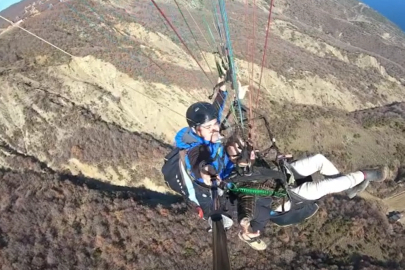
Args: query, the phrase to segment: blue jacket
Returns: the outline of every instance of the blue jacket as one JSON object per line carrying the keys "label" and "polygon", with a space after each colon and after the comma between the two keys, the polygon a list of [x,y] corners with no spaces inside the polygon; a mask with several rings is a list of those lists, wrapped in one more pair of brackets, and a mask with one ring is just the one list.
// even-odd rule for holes
{"label": "blue jacket", "polygon": [[[221,178],[221,179],[225,179],[229,177],[231,173],[234,168],[234,164],[230,160],[226,153],[222,142],[214,143],[205,140],[194,133],[191,128],[186,127],[180,130],[176,135],[175,140],[176,146],[182,149],[190,150],[197,146],[206,146],[210,153],[210,160],[206,160],[208,164],[213,165],[216,170]],[[190,163],[190,159],[187,152],[185,160],[186,164],[186,168],[189,173],[194,179],[198,181],[203,182],[202,178],[195,174],[192,169],[192,164]]]}
{"label": "blue jacket", "polygon": [[[201,137],[194,133],[191,128],[185,127],[178,132],[175,137],[175,143],[177,147],[187,150],[186,159],[186,169],[194,179],[198,181],[203,182],[201,177],[195,173],[196,169],[191,168],[197,164],[190,164],[190,159],[188,154],[190,150],[198,146],[203,146],[209,149],[210,156],[209,160],[205,160],[209,164],[213,165],[217,171],[221,179],[225,179],[229,177],[234,167],[234,165],[230,160],[228,156],[225,151],[225,149],[221,142],[215,143],[210,142],[205,140]],[[218,110],[218,121],[221,121],[221,117],[223,112],[225,103],[228,93],[225,91],[218,91],[218,93],[213,103],[213,104]]]}

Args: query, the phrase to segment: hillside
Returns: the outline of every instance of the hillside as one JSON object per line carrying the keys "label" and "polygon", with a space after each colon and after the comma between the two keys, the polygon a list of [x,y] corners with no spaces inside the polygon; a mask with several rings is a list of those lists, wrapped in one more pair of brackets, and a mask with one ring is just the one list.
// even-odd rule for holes
{"label": "hillside", "polygon": [[[156,1],[174,25],[207,74],[203,73],[173,32],[163,21],[150,1],[104,0],[71,0],[58,2],[35,13],[23,13],[33,1],[24,1],[0,14],[8,18],[26,14],[21,26],[66,52],[60,51],[16,27],[11,27],[0,35],[0,262],[4,269],[185,269],[209,269],[211,261],[211,235],[205,231],[206,223],[199,221],[181,200],[166,189],[160,171],[164,155],[169,152],[177,130],[186,125],[185,110],[195,100],[207,100],[217,76],[213,52],[214,46],[204,22],[213,20],[210,5],[203,1],[177,1],[198,41],[197,46],[175,4],[168,1]],[[321,209],[316,217],[297,226],[284,229],[269,225],[264,236],[270,248],[262,253],[253,252],[237,238],[237,226],[227,233],[233,269],[270,269],[303,269],[404,269],[404,228],[400,223],[390,224],[385,216],[387,209],[404,211],[405,189],[405,34],[381,16],[355,0],[301,1],[280,0],[275,2],[270,38],[258,106],[260,111],[267,115],[282,150],[298,157],[321,152],[333,161],[343,173],[384,163],[389,164],[391,173],[387,182],[371,184],[362,196],[351,200],[339,195],[328,196],[320,201]],[[257,7],[240,0],[226,2],[237,66],[242,83],[247,85],[254,62],[252,94],[257,93],[268,13],[268,1],[256,1]],[[266,144],[263,125],[256,129],[257,141],[263,148]],[[255,15],[257,19],[253,36],[252,19]]]}
{"label": "hillside", "polygon": [[[27,172],[21,173],[1,170],[0,190],[4,195],[1,200],[0,262],[3,269],[53,269],[58,268],[81,269],[210,269],[211,258],[210,235],[202,227],[191,211],[184,213],[185,206],[181,204],[155,206],[147,200],[156,194],[143,194],[142,190],[132,189],[121,190],[115,186],[97,185],[94,179],[79,179],[66,175],[61,175],[50,172],[46,173]],[[271,245],[266,252],[252,252],[235,237],[230,237],[238,232],[234,229],[228,232],[229,243],[233,269],[268,269],[270,256],[272,269],[403,269],[405,265],[395,262],[403,259],[404,236],[402,228],[395,224],[389,226],[375,203],[368,203],[363,200],[349,201],[343,198],[330,198],[321,203],[322,210],[317,214],[317,218],[296,227],[286,228],[271,228],[264,239]],[[82,187],[83,182],[88,184]]]}

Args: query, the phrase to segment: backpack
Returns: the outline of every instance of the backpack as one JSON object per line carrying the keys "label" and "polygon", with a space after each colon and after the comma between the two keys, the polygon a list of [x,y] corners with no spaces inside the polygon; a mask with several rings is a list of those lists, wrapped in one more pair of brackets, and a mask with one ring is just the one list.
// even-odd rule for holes
{"label": "backpack", "polygon": [[174,191],[184,196],[188,197],[187,189],[185,185],[183,176],[181,171],[180,166],[183,166],[181,162],[181,155],[185,151],[178,149],[180,148],[176,147],[170,151],[170,153],[165,156],[164,160],[164,164],[161,170],[164,177],[165,182],[168,187]]}
{"label": "backpack", "polygon": [[201,218],[208,219],[210,213],[210,209],[212,204],[211,193],[211,189],[205,186],[194,182],[191,177],[186,170],[184,164],[186,150],[182,150],[176,147],[170,153],[166,155],[164,160],[164,164],[161,171],[164,177],[165,182],[168,187],[172,190],[179,194],[188,202],[195,206],[196,205],[200,208],[201,212],[199,214]]}

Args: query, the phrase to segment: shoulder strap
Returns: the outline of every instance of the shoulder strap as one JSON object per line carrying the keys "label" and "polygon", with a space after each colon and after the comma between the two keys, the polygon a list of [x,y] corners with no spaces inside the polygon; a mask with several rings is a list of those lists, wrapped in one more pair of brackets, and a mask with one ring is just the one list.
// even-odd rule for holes
{"label": "shoulder strap", "polygon": [[179,149],[179,155],[180,159],[184,165],[185,163],[185,159],[186,151],[185,149],[181,149],[180,151]]}
{"label": "shoulder strap", "polygon": [[182,149],[180,150],[179,151],[179,162],[180,170],[182,178],[183,179],[185,179],[185,177],[190,178],[188,179],[194,180],[193,177],[188,173],[185,163],[186,165],[186,161],[185,161],[187,150],[183,149]]}

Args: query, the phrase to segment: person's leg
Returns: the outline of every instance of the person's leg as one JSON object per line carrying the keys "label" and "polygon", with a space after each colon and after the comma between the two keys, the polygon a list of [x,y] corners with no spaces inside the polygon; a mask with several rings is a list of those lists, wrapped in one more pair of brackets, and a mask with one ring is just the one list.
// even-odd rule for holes
{"label": "person's leg", "polygon": [[307,182],[295,188],[291,189],[294,192],[306,199],[311,200],[316,200],[322,197],[332,193],[338,193],[344,191],[353,187],[359,184],[364,181],[364,176],[363,172],[359,171],[345,175],[335,178],[327,178],[321,181],[317,182]]}
{"label": "person's leg", "polygon": [[259,239],[260,233],[262,231],[269,220],[269,213],[270,209],[264,206],[265,202],[260,199],[258,199],[254,196],[246,195],[239,195],[237,201],[238,199],[237,211],[238,209],[238,221],[241,226],[241,230],[238,235],[241,240],[250,245],[253,249],[258,250],[264,250],[267,246],[264,242]]}
{"label": "person's leg", "polygon": [[263,232],[265,227],[269,221],[271,208],[270,208],[272,201],[272,199],[268,197],[261,197],[257,199],[253,218],[250,222],[250,226],[251,226],[253,232]]}
{"label": "person's leg", "polygon": [[371,181],[375,181],[379,182],[383,181],[388,177],[389,173],[389,169],[387,165],[384,166],[383,166],[378,170],[363,170],[362,172],[364,173],[365,177],[366,180],[361,183],[360,184],[345,191],[347,196],[351,199],[353,198],[359,193],[365,190]]}
{"label": "person's leg", "polygon": [[[325,179],[318,182],[307,182],[295,188],[290,190],[306,199],[311,200],[316,200],[328,194],[334,193],[338,193],[351,188],[359,184],[364,181],[364,176],[363,172],[360,171],[334,178]],[[284,210],[287,211],[290,209],[290,203],[289,201],[284,204]],[[274,211],[279,212],[283,211],[282,210],[282,206],[280,206]]]}
{"label": "person's leg", "polygon": [[326,157],[321,154],[316,154],[316,155],[301,159],[294,162],[290,164],[293,170],[294,176],[297,180],[298,179],[314,174],[315,172],[319,172],[323,175],[328,176],[335,176],[340,175],[339,171]]}
{"label": "person's leg", "polygon": [[[363,181],[378,182],[384,181],[388,175],[388,168],[389,167],[385,166],[376,170],[367,170],[359,171],[338,177],[334,178],[328,178],[318,182],[307,182],[295,188],[291,189],[295,193],[308,200],[316,200],[326,195],[334,193],[338,193],[347,190],[351,189],[363,182]],[[285,211],[288,211],[290,208],[290,201],[284,204]],[[282,211],[282,207],[280,205],[275,211],[279,212]]]}

